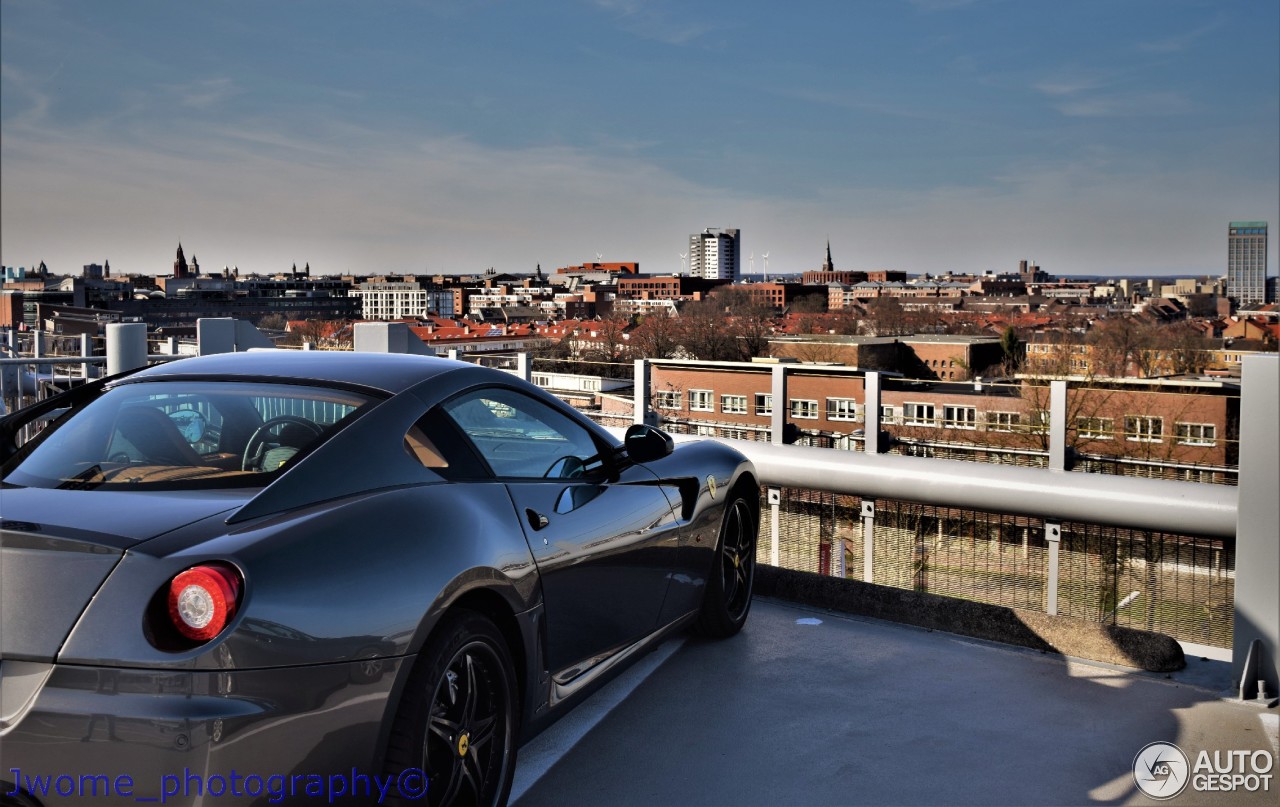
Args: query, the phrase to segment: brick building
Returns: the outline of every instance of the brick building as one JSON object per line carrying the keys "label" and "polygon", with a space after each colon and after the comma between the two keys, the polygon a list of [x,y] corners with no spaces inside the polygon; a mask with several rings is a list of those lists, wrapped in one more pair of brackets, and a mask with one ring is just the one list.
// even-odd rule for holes
{"label": "brick building", "polygon": [[[1068,388],[1067,443],[1080,469],[1207,481],[1224,481],[1222,470],[1236,464],[1238,456],[1239,385],[1228,381],[1116,379]],[[1036,464],[1048,447],[1049,382],[1030,378],[1000,384],[931,382],[884,375],[881,392],[881,426],[896,442],[894,451],[924,456],[960,457],[993,462]],[[773,373],[777,363],[708,362],[665,360],[652,362],[649,406],[672,431],[742,439],[768,440],[773,410]],[[865,372],[857,368],[786,363],[785,421],[801,430],[804,441],[836,448],[858,449],[865,423]]]}
{"label": "brick building", "polygon": [[913,378],[950,381],[963,380],[986,373],[1001,362],[1003,354],[999,339],[994,337],[958,335],[919,335],[899,337],[881,337],[826,335],[810,335],[770,339],[770,355],[776,358],[788,358],[806,362],[837,363],[869,370],[894,371]]}

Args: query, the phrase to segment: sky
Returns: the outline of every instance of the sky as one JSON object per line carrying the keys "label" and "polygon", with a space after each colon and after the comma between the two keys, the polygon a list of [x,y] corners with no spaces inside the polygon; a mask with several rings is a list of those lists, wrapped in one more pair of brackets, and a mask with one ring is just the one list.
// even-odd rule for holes
{"label": "sky", "polygon": [[1229,220],[1268,220],[1270,275],[1280,263],[1280,4],[1273,0],[840,0],[828,2],[621,0],[357,2],[102,0],[0,0],[0,260],[9,267],[45,264],[57,274],[109,260],[113,273],[169,273],[178,243],[207,270],[271,273],[310,263],[313,273],[527,272],[594,261],[639,261],[642,273],[678,273],[690,234],[708,227],[741,229],[745,271],[796,272],[820,268],[828,239],[837,269],[922,273],[1010,271],[1027,258],[1053,274],[1224,274]]}

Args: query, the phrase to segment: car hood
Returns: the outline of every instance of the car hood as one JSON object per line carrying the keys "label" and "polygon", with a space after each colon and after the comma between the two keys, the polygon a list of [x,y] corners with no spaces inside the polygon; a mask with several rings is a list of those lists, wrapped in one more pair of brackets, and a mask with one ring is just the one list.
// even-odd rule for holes
{"label": "car hood", "polygon": [[250,497],[243,492],[223,491],[200,493],[71,491],[30,488],[6,488],[0,491],[0,611],[4,622],[0,637],[0,658],[51,662],[82,612],[126,550],[146,540],[240,506]]}

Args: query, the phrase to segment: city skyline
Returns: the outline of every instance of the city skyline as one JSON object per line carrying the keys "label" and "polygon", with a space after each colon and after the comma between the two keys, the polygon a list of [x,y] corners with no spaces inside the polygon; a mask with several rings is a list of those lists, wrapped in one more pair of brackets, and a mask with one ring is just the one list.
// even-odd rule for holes
{"label": "city skyline", "polygon": [[[1280,12],[1274,2],[1015,3],[954,0],[801,4],[685,4],[618,0],[537,4],[217,4],[42,2],[2,0],[3,91],[0,95],[0,256],[6,266],[46,264],[57,274],[109,259],[114,272],[167,273],[178,240],[212,273],[227,264],[264,275],[308,262],[316,273],[529,271],[593,260],[638,261],[646,274],[679,273],[689,234],[709,227],[741,230],[743,263],[768,251],[773,274],[818,269],[829,239],[837,269],[922,273],[1011,271],[1026,257],[1056,275],[1225,274],[1227,221],[1280,221],[1280,64],[1274,43]],[[1278,267],[1276,239],[1269,244],[1268,265]]]}

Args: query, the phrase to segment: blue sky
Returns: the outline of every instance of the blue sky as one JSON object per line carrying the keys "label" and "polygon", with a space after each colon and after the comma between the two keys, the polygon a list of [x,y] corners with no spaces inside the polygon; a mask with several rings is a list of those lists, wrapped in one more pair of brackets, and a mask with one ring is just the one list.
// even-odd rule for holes
{"label": "blue sky", "polygon": [[45,262],[57,273],[109,258],[113,271],[168,272],[178,240],[207,270],[228,265],[265,273],[308,262],[319,273],[527,271],[595,260],[638,260],[647,273],[678,271],[689,233],[708,227],[738,227],[756,271],[787,272],[818,268],[829,237],[837,268],[922,272],[1008,270],[1027,257],[1055,274],[1223,273],[1228,220],[1269,220],[1271,272],[1280,262],[1280,3],[1273,1],[844,0],[840,2],[650,2],[646,0],[540,0],[536,2],[180,2],[0,0],[0,256],[6,266]]}

